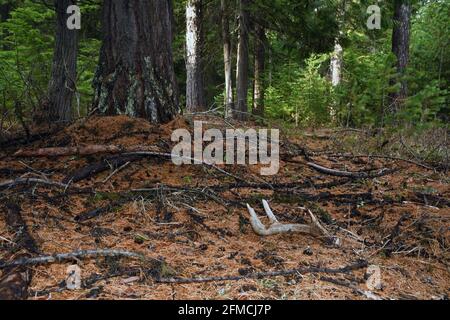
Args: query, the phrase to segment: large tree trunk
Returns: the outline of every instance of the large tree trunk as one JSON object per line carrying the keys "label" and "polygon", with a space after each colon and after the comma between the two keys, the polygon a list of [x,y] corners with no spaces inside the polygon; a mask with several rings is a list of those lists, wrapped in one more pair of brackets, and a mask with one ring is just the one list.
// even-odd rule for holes
{"label": "large tree trunk", "polygon": [[239,120],[246,120],[248,110],[247,103],[249,72],[249,14],[248,10],[249,0],[240,0],[239,3],[239,37],[237,55],[237,76],[236,84],[237,98],[237,103],[233,117]]}
{"label": "large tree trunk", "polygon": [[227,11],[226,0],[221,0],[221,12],[222,32],[222,36],[224,56],[224,63],[225,85],[225,117],[229,117],[231,115],[234,108],[233,86],[232,81],[232,53],[231,38],[229,28],[229,17]]}
{"label": "large tree trunk", "polygon": [[264,107],[265,85],[265,48],[267,41],[264,27],[257,24],[255,26],[255,47],[254,58],[255,62],[254,67],[254,84],[253,107],[253,114],[262,116],[264,113]]}
{"label": "large tree trunk", "polygon": [[179,110],[178,90],[174,70],[172,52],[172,27],[171,23],[172,9],[170,0],[123,0],[119,1],[103,1],[103,40],[97,72],[93,83],[95,91],[94,110],[102,114],[111,115],[124,114],[134,117],[140,117],[145,118],[155,123],[164,123],[172,120]]}
{"label": "large tree trunk", "polygon": [[186,8],[186,20],[187,24],[186,33],[186,68],[187,72],[186,93],[186,104],[187,110],[193,112],[206,110],[206,105],[203,82],[203,51],[202,47],[203,43],[202,20],[202,0],[188,0]]}
{"label": "large tree trunk", "polygon": [[[394,7],[394,24],[392,38],[392,51],[397,58],[397,72],[400,77],[404,77],[409,59],[409,47],[410,25],[411,6],[409,0],[395,0]],[[391,102],[395,109],[397,110],[407,96],[408,89],[406,80],[402,79],[400,91],[391,95]]]}
{"label": "large tree trunk", "polygon": [[69,30],[67,27],[67,20],[69,16],[66,11],[69,6],[76,5],[77,0],[54,0],[57,20],[56,26],[55,45],[51,76],[48,91],[48,104],[45,117],[52,122],[68,122],[72,120],[72,101],[76,90],[77,66],[77,51],[78,47],[77,34],[77,30]]}

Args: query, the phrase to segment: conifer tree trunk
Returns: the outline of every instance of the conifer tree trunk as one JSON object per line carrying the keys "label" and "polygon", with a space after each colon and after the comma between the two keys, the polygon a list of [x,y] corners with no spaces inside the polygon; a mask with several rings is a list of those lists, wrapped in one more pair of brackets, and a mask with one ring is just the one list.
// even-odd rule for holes
{"label": "conifer tree trunk", "polygon": [[233,115],[234,118],[240,120],[245,120],[247,117],[248,108],[247,103],[247,99],[249,84],[248,85],[249,77],[249,14],[248,10],[249,0],[239,0],[239,37],[237,55],[236,89],[237,101]]}
{"label": "conifer tree trunk", "polygon": [[186,104],[187,110],[193,112],[206,110],[206,104],[204,91],[203,70],[203,52],[202,48],[203,42],[202,17],[202,0],[188,0],[186,7],[186,20],[187,24],[186,33],[186,68],[187,72],[186,93]]}
{"label": "conifer tree trunk", "polygon": [[72,5],[76,5],[77,0],[54,0],[57,22],[56,23],[55,45],[51,75],[48,90],[48,99],[44,117],[51,122],[64,123],[72,120],[72,101],[76,90],[77,66],[77,57],[78,43],[77,30],[69,30],[67,27],[67,20],[70,16],[67,13],[67,8]]}
{"label": "conifer tree trunk", "polygon": [[265,28],[257,24],[255,26],[255,47],[254,58],[255,62],[254,67],[254,84],[253,107],[253,114],[262,116],[264,113],[264,107],[265,85],[265,48],[267,41],[265,32]]}
{"label": "conifer tree trunk", "polygon": [[172,6],[170,0],[122,0],[120,1],[104,1],[102,17],[103,27],[103,40],[98,67],[94,81],[95,97],[93,109],[102,114],[109,115],[125,114],[134,117],[145,118],[154,123],[165,123],[173,119],[179,111],[178,89],[174,71],[172,51]]}

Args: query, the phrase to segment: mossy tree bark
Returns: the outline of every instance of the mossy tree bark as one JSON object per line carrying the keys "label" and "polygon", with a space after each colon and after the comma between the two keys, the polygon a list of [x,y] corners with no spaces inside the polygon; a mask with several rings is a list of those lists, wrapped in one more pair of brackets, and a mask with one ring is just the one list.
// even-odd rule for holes
{"label": "mossy tree bark", "polygon": [[165,123],[173,119],[179,111],[179,104],[178,89],[174,71],[172,51],[172,9],[171,0],[125,0],[121,1],[103,1],[103,40],[98,68],[94,80],[95,97],[93,107],[96,112],[107,115],[125,114],[134,117],[145,118],[154,123]]}

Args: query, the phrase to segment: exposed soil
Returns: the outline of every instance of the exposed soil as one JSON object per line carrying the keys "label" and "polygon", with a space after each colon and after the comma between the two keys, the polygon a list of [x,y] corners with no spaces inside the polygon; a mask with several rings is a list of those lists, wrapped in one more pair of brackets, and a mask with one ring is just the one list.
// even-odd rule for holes
{"label": "exposed soil", "polygon": [[[204,188],[237,182],[233,178],[204,165],[175,166],[168,158],[144,158],[95,174],[64,189],[36,184],[19,185],[0,190],[0,231],[0,261],[11,261],[24,252],[14,241],[19,230],[11,230],[6,223],[6,203],[16,203],[31,235],[43,254],[52,254],[87,249],[124,249],[164,260],[168,267],[157,272],[157,277],[169,278],[176,277],[189,278],[248,275],[253,273],[293,269],[311,266],[334,268],[344,267],[362,259],[381,268],[382,288],[372,293],[387,299],[447,299],[450,292],[449,245],[450,241],[449,178],[445,173],[428,170],[410,163],[388,159],[338,158],[331,154],[342,151],[333,149],[332,141],[322,137],[331,134],[329,129],[315,134],[300,135],[292,132],[282,138],[280,172],[272,177],[261,177],[257,166],[220,166],[225,170],[246,181],[262,184],[298,183],[298,187],[272,188]],[[366,299],[365,268],[342,274],[310,273],[229,281],[164,284],[155,280],[139,260],[95,258],[30,267],[33,277],[28,290],[31,299]],[[178,128],[192,129],[192,119],[180,118],[164,126],[154,126],[145,121],[120,116],[95,118],[79,122],[52,136],[24,146],[13,146],[0,151],[0,182],[21,177],[32,177],[61,182],[73,171],[109,157],[105,155],[46,158],[16,158],[12,156],[19,148],[30,149],[101,144],[146,147],[163,152],[171,152],[171,132]],[[262,217],[261,199],[267,199],[281,222],[308,223],[308,213],[299,207],[311,209],[329,231],[341,239],[341,246],[335,247],[313,237],[300,234],[286,234],[264,237],[257,236],[250,226],[245,204],[249,202]],[[373,179],[345,180],[319,173],[305,164],[304,149],[313,162],[333,169],[354,171],[397,167],[396,173]],[[65,290],[66,268],[75,263],[81,267],[83,280],[91,280],[100,275],[106,276],[104,280],[86,282],[82,290]],[[206,126],[226,128],[227,124],[217,118],[203,117]],[[101,215],[81,221],[79,216],[103,207]],[[330,181],[341,181],[333,187],[317,187]],[[331,277],[341,284],[331,283],[322,277]]]}

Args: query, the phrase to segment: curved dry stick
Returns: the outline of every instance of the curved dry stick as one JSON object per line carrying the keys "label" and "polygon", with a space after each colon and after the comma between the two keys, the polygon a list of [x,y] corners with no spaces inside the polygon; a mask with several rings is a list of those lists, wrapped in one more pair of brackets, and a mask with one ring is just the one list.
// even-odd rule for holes
{"label": "curved dry stick", "polygon": [[354,172],[342,171],[324,167],[320,165],[310,162],[308,162],[307,165],[317,171],[321,173],[333,176],[335,176],[353,178],[359,179],[366,178],[375,178],[387,175],[397,171],[396,169],[388,169],[384,168],[380,170],[376,173],[372,174],[365,172]]}

